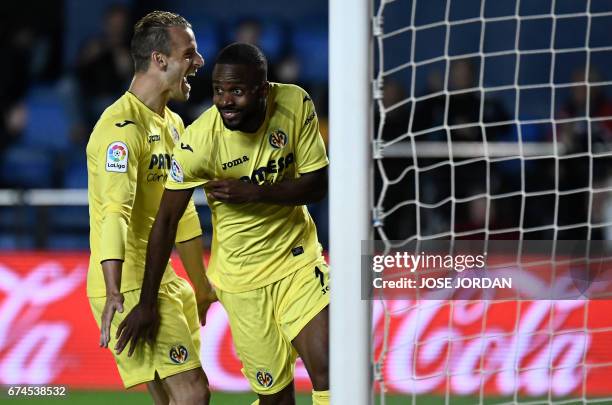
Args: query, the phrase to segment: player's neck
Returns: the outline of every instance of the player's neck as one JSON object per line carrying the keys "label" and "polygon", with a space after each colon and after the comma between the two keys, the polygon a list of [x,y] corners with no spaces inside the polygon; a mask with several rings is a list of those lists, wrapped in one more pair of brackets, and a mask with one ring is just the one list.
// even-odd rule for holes
{"label": "player's neck", "polygon": [[133,94],[144,104],[151,110],[157,114],[163,117],[165,108],[169,97],[167,92],[160,92],[160,83],[158,83],[156,79],[150,76],[136,74],[130,84],[129,91]]}

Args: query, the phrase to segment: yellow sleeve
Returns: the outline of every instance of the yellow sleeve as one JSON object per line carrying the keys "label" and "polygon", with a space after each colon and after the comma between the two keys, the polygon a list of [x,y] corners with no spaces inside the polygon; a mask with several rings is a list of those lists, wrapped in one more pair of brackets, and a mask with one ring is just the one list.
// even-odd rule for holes
{"label": "yellow sleeve", "polygon": [[202,130],[202,126],[197,125],[198,121],[188,126],[179,143],[174,146],[170,174],[166,183],[165,187],[172,190],[181,190],[199,187],[211,179],[209,174],[211,161],[214,157],[215,150],[208,145],[206,141],[207,134]]}
{"label": "yellow sleeve", "polygon": [[313,102],[308,95],[304,92],[302,104],[302,115],[296,115],[296,119],[301,119],[302,127],[297,142],[295,163],[298,173],[302,174],[314,171],[322,168],[330,164],[326,155],[325,145],[319,130],[319,125]]}
{"label": "yellow sleeve", "polygon": [[[185,242],[201,235],[202,235],[202,231],[201,226],[194,202],[193,197],[189,202],[189,203],[178,225],[175,241],[176,243]],[[183,121],[178,114],[173,113],[174,118],[177,125],[180,136],[180,140],[178,144],[180,145],[180,142],[185,142],[185,129]],[[176,153],[179,148],[172,153]]]}
{"label": "yellow sleeve", "polygon": [[131,125],[121,128],[103,125],[96,128],[91,136],[96,138],[96,147],[89,152],[95,155],[87,157],[95,163],[95,173],[94,192],[101,202],[101,210],[100,261],[111,259],[125,260],[126,237],[137,187],[137,179],[139,160],[142,153],[142,145],[138,127]]}
{"label": "yellow sleeve", "polygon": [[180,221],[179,222],[175,240],[175,242],[182,242],[187,241],[199,236],[203,234],[201,227],[198,214],[195,208],[193,197],[189,203]]}

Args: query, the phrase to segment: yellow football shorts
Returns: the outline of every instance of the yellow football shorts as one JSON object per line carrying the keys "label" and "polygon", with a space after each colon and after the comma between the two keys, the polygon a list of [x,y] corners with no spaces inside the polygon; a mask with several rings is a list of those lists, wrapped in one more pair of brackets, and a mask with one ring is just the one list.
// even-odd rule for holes
{"label": "yellow football shorts", "polygon": [[[111,337],[108,347],[112,352],[125,387],[128,388],[154,379],[156,371],[161,379],[189,370],[201,367],[199,355],[200,349],[200,328],[195,295],[192,288],[186,280],[178,278],[161,286],[158,296],[158,308],[160,316],[160,326],[156,340],[153,345],[141,341],[131,357],[127,357],[129,343],[120,355],[116,355],[114,349],[116,342],[115,336],[118,326],[125,317],[138,302],[140,295],[140,289],[124,292],[124,313],[115,313],[111,326]],[[105,297],[89,298],[93,314],[100,328],[101,316],[106,301]]]}
{"label": "yellow football shorts", "polygon": [[255,290],[239,293],[230,293],[217,290],[217,296],[227,312],[235,347],[243,366],[242,372],[248,380],[253,390],[258,394],[269,395],[279,392],[293,380],[295,363],[298,356],[291,342],[297,336],[304,326],[329,304],[329,268],[323,261],[317,261],[272,284]]}

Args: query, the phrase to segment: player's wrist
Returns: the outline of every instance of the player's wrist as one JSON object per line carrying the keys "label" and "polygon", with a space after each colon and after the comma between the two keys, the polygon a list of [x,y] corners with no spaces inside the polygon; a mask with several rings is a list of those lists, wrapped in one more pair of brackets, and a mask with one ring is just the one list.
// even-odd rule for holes
{"label": "player's wrist", "polygon": [[263,184],[265,185],[254,185],[254,192],[252,193],[253,199],[252,203],[253,202],[257,203],[261,203],[269,201],[269,198],[271,186],[269,185]]}
{"label": "player's wrist", "polygon": [[147,310],[152,311],[156,311],[157,309],[157,297],[149,297],[145,295],[141,294],[138,304],[141,307]]}
{"label": "player's wrist", "polygon": [[154,312],[157,311],[157,304],[156,300],[148,301],[140,301],[139,304],[142,308],[148,311]]}
{"label": "player's wrist", "polygon": [[119,288],[114,286],[112,287],[107,287],[106,290],[106,297],[109,298],[120,298],[122,295]]}
{"label": "player's wrist", "polygon": [[217,297],[215,292],[211,289],[206,290],[202,291],[196,293],[196,301],[200,304],[207,303],[211,303],[217,301]]}

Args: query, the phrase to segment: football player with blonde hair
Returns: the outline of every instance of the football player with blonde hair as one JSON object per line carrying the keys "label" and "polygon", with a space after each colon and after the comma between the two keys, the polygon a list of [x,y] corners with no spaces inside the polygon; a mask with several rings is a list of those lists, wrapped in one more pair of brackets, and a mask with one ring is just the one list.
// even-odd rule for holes
{"label": "football player with blonde hair", "polygon": [[[185,129],[181,118],[167,107],[168,100],[187,101],[190,91],[188,80],[203,64],[191,26],[182,16],[168,12],[156,11],[146,15],[135,26],[131,47],[135,70],[132,82],[126,93],[105,110],[94,128],[87,146],[88,178],[88,195],[90,211],[90,261],[87,282],[87,292],[93,314],[101,329],[100,346],[111,347],[115,344],[118,326],[128,312],[139,302],[144,271],[147,240],[158,209],[171,164],[172,150]],[[205,315],[210,303],[216,299],[207,280],[203,263],[200,223],[192,199],[178,223],[178,229],[173,240],[195,289],[176,275],[168,259],[162,266],[160,288],[155,297],[158,321],[155,326],[156,338],[147,344],[131,347],[128,354],[113,353],[121,377],[126,388],[145,383],[156,404],[208,404],[210,396],[207,378],[200,364],[200,324],[205,322]]]}

